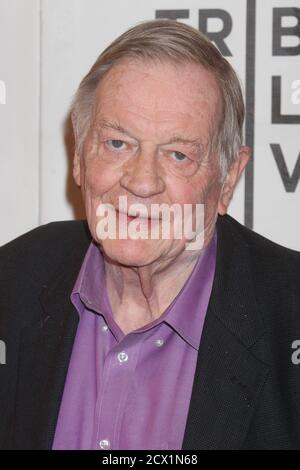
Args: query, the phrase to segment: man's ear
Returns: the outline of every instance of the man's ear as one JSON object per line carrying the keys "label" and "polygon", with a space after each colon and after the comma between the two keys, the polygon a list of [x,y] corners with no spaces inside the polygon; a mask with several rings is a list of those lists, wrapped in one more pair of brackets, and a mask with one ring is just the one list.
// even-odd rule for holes
{"label": "man's ear", "polygon": [[74,152],[73,163],[73,177],[76,183],[79,188],[81,186],[80,177],[80,157],[77,150],[78,135],[77,134],[77,121],[76,116],[74,112],[72,112],[71,117],[72,125],[74,134],[75,142]]}
{"label": "man's ear", "polygon": [[73,164],[73,177],[77,185],[78,186],[80,187],[81,185],[80,172],[80,157],[77,152],[76,149],[74,153]]}
{"label": "man's ear", "polygon": [[225,181],[222,188],[218,204],[218,214],[222,215],[226,214],[231,199],[235,188],[239,180],[241,175],[245,168],[248,162],[251,155],[251,149],[247,146],[241,146],[238,159],[233,163],[228,171]]}

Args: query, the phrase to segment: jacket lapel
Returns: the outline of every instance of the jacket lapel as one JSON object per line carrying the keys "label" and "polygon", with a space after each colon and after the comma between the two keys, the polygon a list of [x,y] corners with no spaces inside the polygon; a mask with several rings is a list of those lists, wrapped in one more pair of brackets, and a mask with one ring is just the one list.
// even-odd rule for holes
{"label": "jacket lapel", "polygon": [[200,346],[190,406],[182,449],[238,449],[242,447],[261,391],[270,368],[251,351],[258,338],[264,334],[264,325],[256,302],[253,282],[249,268],[251,264],[247,244],[239,236],[234,227],[235,222],[227,216],[218,219],[218,237],[217,260],[215,276]]}
{"label": "jacket lapel", "polygon": [[40,296],[40,300],[42,307],[42,316],[40,322],[32,327],[27,327],[22,331],[19,359],[18,383],[15,416],[15,427],[13,449],[50,449],[53,441],[57,419],[69,362],[78,324],[78,314],[70,300],[70,295],[77,276],[87,248],[88,242],[85,247],[75,250],[71,265],[61,266],[60,271],[49,286],[45,286]]}

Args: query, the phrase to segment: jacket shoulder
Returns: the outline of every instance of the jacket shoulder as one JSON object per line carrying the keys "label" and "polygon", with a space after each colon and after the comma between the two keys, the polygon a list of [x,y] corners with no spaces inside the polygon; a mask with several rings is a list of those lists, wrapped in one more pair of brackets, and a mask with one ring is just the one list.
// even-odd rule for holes
{"label": "jacket shoulder", "polygon": [[76,252],[83,253],[92,239],[91,238],[86,220],[79,220],[77,221],[64,221],[52,222],[38,227],[22,235],[0,247],[0,279],[6,281],[11,278],[15,278],[22,274],[23,280],[27,276],[41,280],[45,275],[55,271],[60,263],[65,260],[72,257],[72,253]]}
{"label": "jacket shoulder", "polygon": [[[272,342],[280,337],[295,338],[300,335],[300,252],[282,246],[245,227],[229,216],[222,217],[220,234],[225,241],[222,245],[226,247],[226,256],[236,250],[236,260],[240,260],[241,265],[249,274],[248,280],[249,284],[242,287],[247,290],[253,289],[263,320],[269,331],[273,331]],[[229,245],[234,248],[228,249]],[[240,282],[237,277],[236,282]]]}
{"label": "jacket shoulder", "polygon": [[218,223],[222,231],[227,231],[227,237],[231,239],[232,244],[234,239],[236,239],[242,242],[248,248],[253,261],[257,258],[260,264],[267,263],[271,263],[274,268],[276,265],[280,266],[280,263],[292,263],[293,266],[300,268],[300,252],[283,246],[259,234],[253,230],[246,227],[230,216],[226,215],[221,218]]}

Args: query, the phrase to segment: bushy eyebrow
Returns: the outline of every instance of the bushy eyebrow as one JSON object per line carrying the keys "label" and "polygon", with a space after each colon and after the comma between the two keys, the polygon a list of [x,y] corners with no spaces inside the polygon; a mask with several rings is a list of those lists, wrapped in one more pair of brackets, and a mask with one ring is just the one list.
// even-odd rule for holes
{"label": "bushy eyebrow", "polygon": [[205,150],[201,140],[199,139],[187,139],[181,136],[175,135],[173,135],[170,140],[166,143],[164,145],[172,144],[174,143],[178,143],[187,144],[193,146],[196,150],[201,151]]}
{"label": "bushy eyebrow", "polygon": [[97,122],[97,128],[101,129],[102,128],[112,129],[124,134],[125,134],[133,138],[135,138],[126,130],[116,121],[109,121],[106,119],[102,119]]}
{"label": "bushy eyebrow", "polygon": [[[204,146],[200,138],[196,139],[189,139],[179,135],[175,134],[168,140],[169,141],[159,145],[167,145],[175,143],[187,144],[192,146],[198,151],[204,152]],[[97,124],[97,128],[101,129],[112,129],[117,131],[132,138],[132,139],[137,140],[130,132],[124,128],[116,121],[112,121],[105,119],[100,119]]]}

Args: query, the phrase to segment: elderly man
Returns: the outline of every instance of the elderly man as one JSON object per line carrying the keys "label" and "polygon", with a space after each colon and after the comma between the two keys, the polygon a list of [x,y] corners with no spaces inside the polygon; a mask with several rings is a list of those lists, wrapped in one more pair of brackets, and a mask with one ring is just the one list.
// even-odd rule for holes
{"label": "elderly man", "polygon": [[[71,113],[75,136],[74,179],[81,188],[86,210],[87,221],[58,222],[39,227],[1,248],[1,292],[0,331],[7,348],[7,364],[1,367],[0,438],[1,448],[26,449],[195,449],[300,448],[300,373],[295,346],[300,338],[300,254],[279,246],[244,227],[226,214],[234,189],[249,159],[249,149],[242,145],[243,101],[237,76],[229,64],[207,38],[189,26],[168,20],[145,22],[125,32],[103,52],[81,83],[74,99]],[[168,218],[150,209],[161,205],[165,208],[192,208],[189,219],[191,231],[182,231],[184,211],[171,210]],[[164,226],[169,226],[169,236],[163,236]],[[113,229],[108,224],[115,217]]]}

